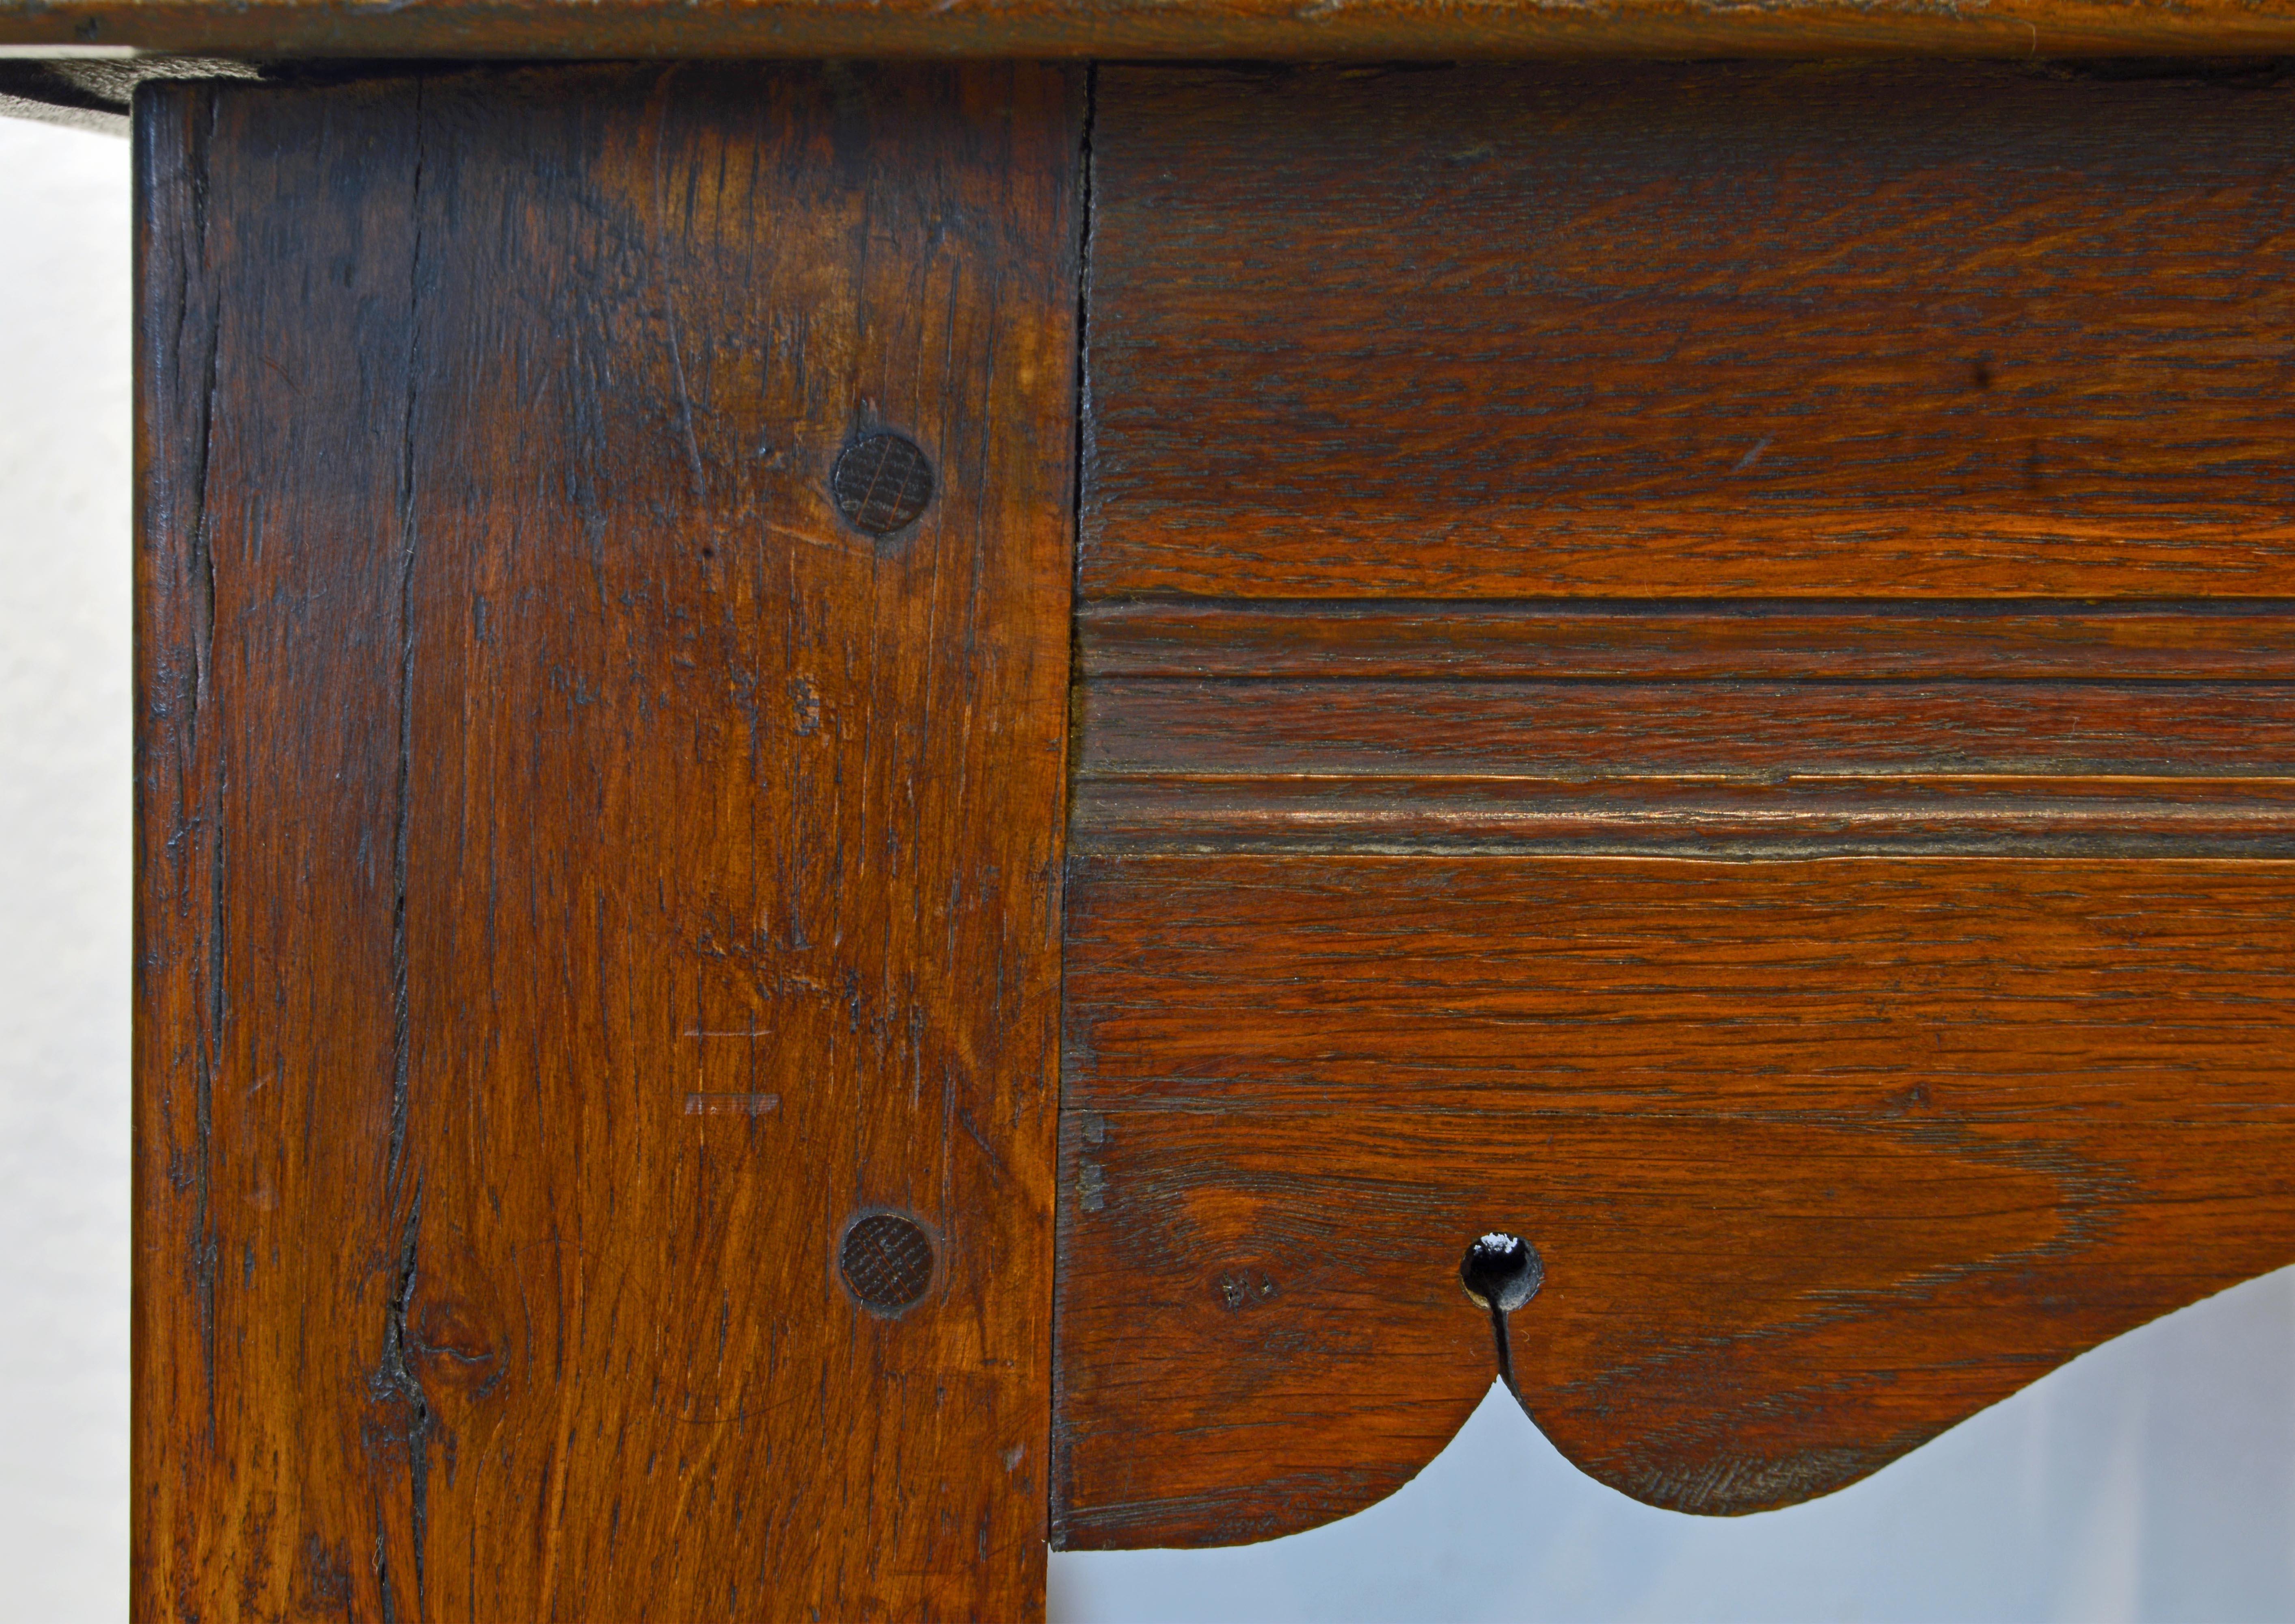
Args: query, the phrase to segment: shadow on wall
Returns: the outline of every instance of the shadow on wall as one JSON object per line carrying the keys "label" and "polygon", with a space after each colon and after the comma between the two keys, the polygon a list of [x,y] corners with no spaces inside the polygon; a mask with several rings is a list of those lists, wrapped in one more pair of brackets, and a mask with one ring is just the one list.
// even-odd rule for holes
{"label": "shadow on wall", "polygon": [[1456,1439],[1417,1478],[1382,1505],[1322,1529],[1237,1550],[1058,1554],[1051,1560],[1052,1624],[1158,1624],[1252,1619],[1259,1624],[1514,1620],[1695,1621],[2282,1621],[2295,1618],[2295,1269],[2226,1292],[2103,1346],[1838,1495],[1777,1513],[1723,1521],[1646,1508],[1578,1473],[1495,1386]]}

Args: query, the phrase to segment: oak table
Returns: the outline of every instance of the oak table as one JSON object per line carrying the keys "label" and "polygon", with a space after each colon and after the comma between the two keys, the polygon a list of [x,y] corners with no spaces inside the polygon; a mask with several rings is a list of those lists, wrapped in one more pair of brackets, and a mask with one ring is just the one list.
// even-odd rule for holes
{"label": "oak table", "polygon": [[5,70],[9,94],[135,126],[140,258],[134,1591],[138,1619],[584,1620],[1038,1616],[1047,1549],[1222,1544],[1309,1528],[1391,1493],[1444,1446],[1492,1380],[1493,1323],[1459,1281],[1477,1236],[1526,1239],[1544,1286],[1499,1321],[1523,1402],[1565,1457],[1628,1495],[1687,1513],[1752,1513],[1840,1489],[2106,1337],[2295,1258],[2295,4],[1526,4],[557,0],[0,0]]}

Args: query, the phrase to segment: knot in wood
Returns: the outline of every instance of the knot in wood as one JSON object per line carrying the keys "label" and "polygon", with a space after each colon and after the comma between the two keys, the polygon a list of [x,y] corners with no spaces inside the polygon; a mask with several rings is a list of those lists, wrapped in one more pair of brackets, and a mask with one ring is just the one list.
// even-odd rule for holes
{"label": "knot in wood", "polygon": [[840,515],[856,529],[880,538],[907,527],[921,515],[935,493],[935,476],[927,458],[915,443],[897,433],[878,432],[853,442],[839,456],[831,473],[831,494]]}
{"label": "knot in wood", "polygon": [[897,1314],[920,1302],[931,1286],[935,1258],[931,1239],[919,1223],[900,1214],[879,1212],[862,1215],[847,1228],[840,1251],[840,1268],[849,1289],[865,1308],[880,1314]]}

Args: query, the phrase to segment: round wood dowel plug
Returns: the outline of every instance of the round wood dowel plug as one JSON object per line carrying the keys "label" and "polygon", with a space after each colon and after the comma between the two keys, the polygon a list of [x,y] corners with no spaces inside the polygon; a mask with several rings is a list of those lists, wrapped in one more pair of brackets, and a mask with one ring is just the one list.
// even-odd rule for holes
{"label": "round wood dowel plug", "polygon": [[932,1238],[921,1224],[900,1212],[873,1212],[859,1215],[847,1227],[839,1249],[839,1269],[847,1287],[864,1309],[881,1316],[897,1316],[923,1300],[931,1288],[936,1260]]}
{"label": "round wood dowel plug", "polygon": [[1467,1295],[1479,1306],[1502,1314],[1511,1312],[1531,1301],[1542,1285],[1545,1267],[1535,1247],[1516,1235],[1496,1231],[1484,1234],[1470,1245],[1460,1266],[1460,1279]]}
{"label": "round wood dowel plug", "polygon": [[922,449],[903,435],[882,430],[855,440],[839,454],[830,476],[831,494],[839,514],[856,529],[874,537],[887,537],[914,523],[930,502],[935,489],[935,473]]}

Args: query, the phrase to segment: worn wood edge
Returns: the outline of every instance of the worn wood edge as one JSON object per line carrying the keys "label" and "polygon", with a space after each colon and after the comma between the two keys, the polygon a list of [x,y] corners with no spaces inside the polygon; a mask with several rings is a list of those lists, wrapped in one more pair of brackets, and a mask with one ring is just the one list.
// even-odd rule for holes
{"label": "worn wood edge", "polygon": [[2273,679],[2295,676],[2295,600],[2275,599],[2111,600],[2023,599],[1955,600],[1669,599],[1474,600],[1146,598],[1086,600],[1076,610],[1078,670],[1085,679],[1131,677],[1684,677]]}
{"label": "worn wood edge", "polygon": [[1058,57],[1452,60],[1513,58],[1884,55],[2017,59],[2042,56],[2231,56],[2295,52],[2295,4],[2283,0],[2244,5],[2223,0],[2176,8],[2095,0],[2039,0],[2010,10],[1963,0],[1792,0],[1755,8],[1714,0],[1517,0],[1460,8],[1429,0],[1102,0],[1086,5],[1048,0],[945,4],[919,0],[867,5],[845,0],[415,0],[402,6],[319,0],[0,0],[0,45],[123,47],[293,57]]}
{"label": "worn wood edge", "polygon": [[[1056,1299],[1049,1546],[1054,1552],[1237,1548],[1317,1529],[1382,1503],[1409,1485],[1436,1459],[1470,1419],[1483,1394],[1427,1400],[1421,1408],[1439,1416],[1431,1430],[1442,1442],[1408,1464],[1384,1461],[1301,1479],[1282,1477],[1231,1484],[1178,1498],[1157,1497],[1078,1506],[1073,1503],[1073,1449],[1075,1433],[1075,1400],[1068,1390],[1068,1361],[1061,1355],[1061,1302]],[[1230,1114],[1229,1101],[1186,1103],[1164,1094],[1110,1099],[1076,1064],[1071,1043],[1064,1041],[1059,1135],[1060,1197],[1055,1213],[1055,1280],[1061,1297],[1074,1280],[1080,1203],[1088,1199],[1073,1177],[1114,1117],[1180,1110],[1209,1114]],[[1101,853],[1084,849],[1072,828],[1068,847],[1070,887],[1078,871],[1139,858],[1151,867],[1167,853]],[[1172,1537],[1175,1514],[1182,1522],[1222,1530],[1218,1538]],[[1328,1510],[1334,1481],[1340,1484],[1341,1510]]]}
{"label": "worn wood edge", "polygon": [[1678,778],[1583,780],[1478,777],[1115,775],[1078,779],[1070,828],[1070,854],[1521,855],[1673,856],[1738,861],[1883,855],[2295,859],[2295,779],[1883,778],[1810,774],[1766,785]]}
{"label": "worn wood edge", "polygon": [[[1340,1501],[1303,1517],[1282,1510],[1288,1484],[1278,1480],[1174,1499],[1148,1499],[1082,1507],[1056,1506],[1050,1526],[1049,1549],[1060,1552],[1237,1548],[1311,1531],[1368,1510],[1402,1491],[1446,1452],[1486,1396],[1486,1391],[1445,1407],[1454,1417],[1440,1424],[1441,1441],[1420,1460],[1319,1474],[1316,1486],[1321,1497]],[[1716,1520],[1739,1519],[1829,1498],[1879,1474],[2079,1359],[2159,1321],[2190,1310],[2261,1277],[2230,1283],[2087,1342],[2060,1360],[2031,1360],[2013,1388],[1891,1450],[1834,1464],[1847,1467],[1840,1476],[1811,1492],[1747,1505],[1713,1507],[1678,1505],[1652,1496],[1568,1440],[1557,1438],[1532,1407],[1527,1417],[1543,1440],[1574,1470],[1615,1494],[1652,1508]],[[1252,1519],[1246,1537],[1173,1539],[1169,1532],[1175,1516],[1207,1522],[1246,1507]]]}

